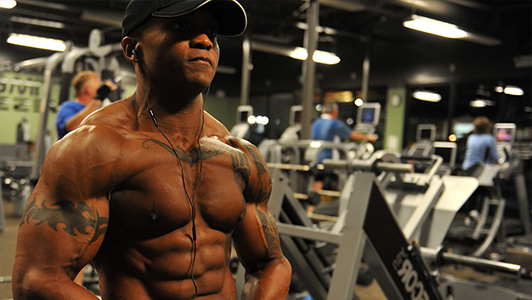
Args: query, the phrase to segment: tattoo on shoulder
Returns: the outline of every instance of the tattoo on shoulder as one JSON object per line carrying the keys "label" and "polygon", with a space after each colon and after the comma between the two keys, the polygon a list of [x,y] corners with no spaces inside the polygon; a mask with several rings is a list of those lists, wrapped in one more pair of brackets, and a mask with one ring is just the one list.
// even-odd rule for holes
{"label": "tattoo on shoulder", "polygon": [[[175,153],[171,146],[167,144],[157,140],[153,139],[144,139],[142,145],[143,149],[150,149],[149,143],[152,143],[161,147],[167,151],[173,156],[177,155],[180,160],[186,163],[191,167],[197,162],[199,161],[199,147],[194,148],[189,154],[180,147],[175,147]],[[215,149],[208,149],[205,147],[201,146],[201,158],[203,161],[216,156],[219,156],[225,153],[226,151],[223,147],[219,147]]]}
{"label": "tattoo on shoulder", "polygon": [[[247,141],[238,139],[230,139],[229,142],[235,148],[239,148],[239,146],[243,146],[247,149],[256,169],[259,180],[258,193],[256,197],[256,202],[264,202],[268,200],[271,192],[271,179],[267,168],[261,155],[256,147]],[[241,152],[238,151],[232,154],[233,163],[233,167],[235,174],[235,178],[238,179],[237,174],[243,175],[243,169],[247,170],[244,177],[246,184],[251,175],[250,170],[250,160]]]}
{"label": "tattoo on shoulder", "polygon": [[231,152],[230,156],[231,156],[232,165],[234,176],[235,181],[240,188],[243,190],[249,181],[250,175],[250,169],[249,162],[245,155],[242,151],[237,150]]}
{"label": "tattoo on shoulder", "polygon": [[264,206],[257,202],[256,206],[259,217],[261,221],[262,226],[268,249],[270,253],[278,253],[277,250],[281,249],[280,245],[280,241],[278,233],[275,219],[269,210],[264,208]]}
{"label": "tattoo on shoulder", "polygon": [[[63,230],[67,233],[73,236],[77,236],[76,229],[79,234],[84,235],[94,234],[91,242],[97,241],[98,237],[106,232],[108,219],[104,217],[100,217],[97,209],[93,212],[89,206],[85,203],[81,202],[76,206],[73,202],[65,200],[55,202],[49,207],[46,206],[44,200],[39,207],[35,199],[28,204],[21,219],[20,225],[29,224],[31,219],[36,220],[35,226],[46,223],[57,232],[57,227],[60,223],[64,225]],[[92,228],[94,233],[87,231],[88,228]]]}

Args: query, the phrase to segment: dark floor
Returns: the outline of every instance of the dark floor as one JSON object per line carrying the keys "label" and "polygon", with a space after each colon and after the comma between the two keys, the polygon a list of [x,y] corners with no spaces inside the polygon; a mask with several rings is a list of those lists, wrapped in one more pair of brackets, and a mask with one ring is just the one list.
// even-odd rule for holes
{"label": "dark floor", "polygon": [[[10,202],[4,201],[5,219],[5,228],[0,234],[0,277],[11,277],[14,260],[14,256],[16,244],[16,238],[18,230],[19,218],[14,215],[14,205]],[[3,282],[0,278],[0,299],[12,299],[11,284],[8,282]]]}

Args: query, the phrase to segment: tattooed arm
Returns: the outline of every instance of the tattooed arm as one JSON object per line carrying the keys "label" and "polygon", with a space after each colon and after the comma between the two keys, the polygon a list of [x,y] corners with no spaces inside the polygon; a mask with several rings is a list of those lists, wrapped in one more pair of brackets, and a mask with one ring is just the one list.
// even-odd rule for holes
{"label": "tattooed arm", "polygon": [[109,147],[96,142],[86,130],[72,134],[52,147],[47,155],[40,178],[21,219],[18,235],[15,263],[13,273],[13,295],[15,299],[96,299],[94,295],[72,281],[80,270],[91,261],[101,245],[107,227],[108,213],[107,188],[105,180],[109,179],[108,166],[99,155]]}
{"label": "tattooed arm", "polygon": [[275,219],[271,213],[268,204],[271,191],[271,181],[269,172],[261,155],[256,147],[247,142],[233,142],[234,146],[240,143],[245,143],[241,149],[245,154],[247,159],[236,168],[249,168],[249,172],[242,172],[249,177],[243,179],[246,186],[244,192],[246,200],[246,213],[243,221],[239,223],[233,235],[239,258],[246,270],[246,282],[242,294],[242,299],[286,299],[291,279],[291,267],[288,261],[284,256],[282,252]]}

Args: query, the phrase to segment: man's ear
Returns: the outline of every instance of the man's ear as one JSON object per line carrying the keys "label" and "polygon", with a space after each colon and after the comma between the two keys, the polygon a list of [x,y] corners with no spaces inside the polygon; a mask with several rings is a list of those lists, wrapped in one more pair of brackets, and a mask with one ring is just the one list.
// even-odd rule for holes
{"label": "man's ear", "polygon": [[137,43],[136,39],[135,39],[131,37],[127,36],[122,39],[122,46],[124,57],[128,60],[132,62],[137,62],[137,58],[133,50],[135,50]]}

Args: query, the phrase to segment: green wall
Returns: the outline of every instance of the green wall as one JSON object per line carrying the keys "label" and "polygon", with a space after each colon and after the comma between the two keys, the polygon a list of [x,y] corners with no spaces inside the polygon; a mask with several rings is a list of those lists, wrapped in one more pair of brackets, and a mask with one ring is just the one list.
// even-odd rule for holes
{"label": "green wall", "polygon": [[[0,72],[0,143],[5,144],[15,144],[17,135],[17,126],[25,117],[30,124],[31,136],[31,140],[35,142],[39,130],[40,114],[40,106],[43,90],[43,74],[18,73],[11,71]],[[239,98],[219,97],[215,95],[206,96],[205,109],[222,123],[230,130],[235,125],[236,111],[239,104]],[[60,91],[60,81],[57,77],[53,82],[51,93],[52,106],[57,107]],[[55,124],[56,112],[50,109],[48,117],[48,128],[54,140],[56,136]],[[123,92],[122,97],[129,97],[135,90],[135,85],[122,85]]]}
{"label": "green wall", "polygon": [[384,149],[396,153],[400,153],[402,149],[405,112],[405,101],[406,91],[404,87],[392,87],[388,89],[386,107],[386,117],[384,143]]}
{"label": "green wall", "polygon": [[229,131],[236,123],[236,116],[237,108],[240,104],[240,98],[236,97],[218,97],[214,95],[208,95],[205,100],[205,110],[213,116],[223,124]]}
{"label": "green wall", "polygon": [[[25,117],[30,124],[31,140],[35,141],[38,133],[40,114],[39,110],[43,91],[43,77],[41,74],[19,73],[11,71],[0,72],[0,143],[5,144],[16,144],[17,126]],[[52,105],[57,105],[57,101],[60,91],[59,80],[55,79],[53,84],[51,92]],[[55,128],[54,124],[56,113],[50,110],[48,120],[48,128],[51,133],[55,135]]]}

